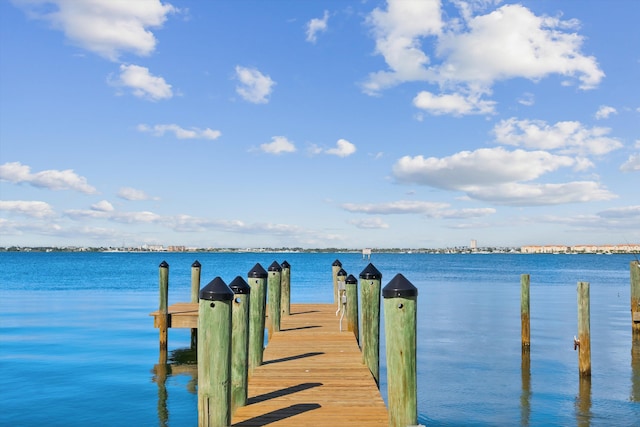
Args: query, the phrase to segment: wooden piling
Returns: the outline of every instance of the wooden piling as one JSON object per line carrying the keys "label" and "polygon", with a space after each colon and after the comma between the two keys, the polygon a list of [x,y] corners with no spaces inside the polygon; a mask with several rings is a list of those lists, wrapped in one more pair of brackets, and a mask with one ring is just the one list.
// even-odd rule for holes
{"label": "wooden piling", "polygon": [[347,299],[346,306],[347,330],[354,333],[358,345],[360,341],[358,319],[359,321],[358,296],[358,292],[357,279],[351,274],[345,279],[346,295]]}
{"label": "wooden piling", "polygon": [[382,290],[384,302],[388,397],[389,419],[389,427],[404,427],[417,424],[417,370],[416,366],[417,346],[417,301],[418,289],[401,274],[397,274]]}
{"label": "wooden piling", "polygon": [[380,323],[380,301],[381,281],[382,275],[370,262],[360,274],[360,287],[362,307],[361,334],[361,345],[363,358],[363,362],[369,369],[376,383],[379,388],[379,345]]}
{"label": "wooden piling", "polygon": [[337,259],[332,263],[332,267],[333,289],[333,300],[334,304],[337,304],[338,300],[337,274],[338,272],[342,267],[342,263]]}
{"label": "wooden piling", "polygon": [[530,274],[522,274],[521,277],[521,338],[522,352],[529,352],[530,348]]}
{"label": "wooden piling", "polygon": [[281,273],[281,313],[284,317],[290,315],[290,264],[285,260],[281,265],[282,270]]}
{"label": "wooden piling", "polygon": [[[191,266],[191,303],[199,303],[199,296],[201,276],[201,264],[196,260]],[[191,328],[191,348],[195,349],[197,345],[197,328]]]}
{"label": "wooden piling", "polygon": [[258,262],[248,273],[248,282],[251,288],[249,323],[249,373],[262,364],[263,360],[265,323],[266,311],[266,290],[268,274]]}
{"label": "wooden piling", "polygon": [[238,276],[228,285],[234,294],[232,309],[231,376],[231,413],[233,414],[237,408],[247,404],[248,392],[248,357],[249,335],[249,323],[250,287],[242,277]]}
{"label": "wooden piling", "polygon": [[347,272],[342,268],[336,273],[337,293],[337,310],[336,315],[344,308],[346,308],[346,284]]}
{"label": "wooden piling", "polygon": [[630,273],[631,295],[631,308],[632,330],[632,339],[634,342],[640,340],[640,261],[637,260],[630,263]]}
{"label": "wooden piling", "polygon": [[591,377],[590,326],[590,303],[589,282],[578,282],[577,289],[578,319],[578,336],[577,347],[579,359],[579,369],[580,377]]}
{"label": "wooden piling", "polygon": [[269,311],[268,334],[268,340],[271,340],[274,332],[278,332],[280,329],[280,323],[281,315],[280,311],[281,297],[281,273],[282,269],[279,263],[275,261],[268,267],[268,307]]}
{"label": "wooden piling", "polygon": [[161,354],[164,352],[165,356],[168,348],[168,331],[169,325],[168,302],[168,287],[169,265],[166,261],[162,261],[159,267],[159,314],[158,318],[159,338],[159,346]]}
{"label": "wooden piling", "polygon": [[201,290],[198,317],[198,346],[197,350],[198,370],[198,426],[203,427],[225,427],[230,425],[231,417],[231,361],[232,303],[234,294],[220,277],[216,277]]}

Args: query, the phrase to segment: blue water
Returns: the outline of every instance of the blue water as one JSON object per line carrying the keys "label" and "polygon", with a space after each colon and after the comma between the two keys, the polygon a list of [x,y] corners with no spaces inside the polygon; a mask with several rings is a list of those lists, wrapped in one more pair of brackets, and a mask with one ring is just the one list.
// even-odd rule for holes
{"label": "blue water", "polygon": [[[478,255],[375,254],[367,261],[358,254],[206,253],[51,253],[0,253],[0,426],[197,426],[196,367],[175,361],[189,358],[190,331],[177,329],[169,331],[170,366],[158,365],[158,332],[148,314],[158,308],[158,266],[164,259],[169,263],[170,303],[190,299],[191,265],[196,259],[202,264],[202,287],[217,275],[229,283],[259,263],[266,269],[274,261],[291,263],[292,302],[332,302],[331,263],[338,258],[347,272],[357,277],[370,261],[383,274],[382,286],[400,272],[418,288],[418,411],[421,424],[436,426],[640,426],[640,342],[632,353],[629,270],[630,255]],[[573,349],[573,336],[577,334],[576,282],[590,281],[591,299],[592,381],[579,381],[577,354]],[[531,274],[531,349],[529,363],[520,356],[520,274]],[[384,357],[384,325],[382,321],[380,382],[382,394],[386,401],[386,373]]]}

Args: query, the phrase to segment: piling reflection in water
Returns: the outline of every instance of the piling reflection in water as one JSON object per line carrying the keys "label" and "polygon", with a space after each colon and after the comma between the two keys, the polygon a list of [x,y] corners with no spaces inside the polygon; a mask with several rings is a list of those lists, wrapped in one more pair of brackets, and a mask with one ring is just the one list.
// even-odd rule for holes
{"label": "piling reflection in water", "polygon": [[591,395],[591,377],[587,377],[581,376],[579,382],[579,392],[576,401],[576,423],[578,427],[589,427],[591,424],[591,416],[592,418],[591,409],[592,404]]}
{"label": "piling reflection in water", "polygon": [[189,393],[197,394],[197,353],[195,349],[189,348],[173,349],[168,356],[168,351],[160,351],[159,362],[152,368],[152,381],[156,383],[158,388],[158,397],[157,410],[159,426],[164,427],[169,426],[168,395],[166,383],[170,377],[178,375],[189,375],[191,377],[186,386]]}
{"label": "piling reflection in water", "polygon": [[531,383],[530,354],[529,350],[523,348],[521,366],[521,376],[522,388],[520,402],[521,400],[521,426],[529,426],[530,415]]}
{"label": "piling reflection in water", "polygon": [[631,393],[630,400],[633,402],[640,402],[640,338],[633,340],[631,352],[631,364],[632,370],[631,377]]}

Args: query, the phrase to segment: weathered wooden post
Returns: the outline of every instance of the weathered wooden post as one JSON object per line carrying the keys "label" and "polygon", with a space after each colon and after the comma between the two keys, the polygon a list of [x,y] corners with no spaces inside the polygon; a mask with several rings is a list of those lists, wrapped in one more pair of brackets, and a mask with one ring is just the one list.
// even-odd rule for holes
{"label": "weathered wooden post", "polygon": [[337,292],[337,307],[336,316],[340,312],[343,307],[343,297],[346,297],[346,290],[345,285],[347,273],[342,267],[336,274]]}
{"label": "weathered wooden post", "polygon": [[238,276],[230,283],[229,288],[234,292],[234,298],[232,306],[232,340],[231,347],[232,351],[231,370],[231,413],[233,414],[236,408],[241,407],[246,405],[248,396],[247,390],[248,384],[248,360],[249,326],[250,286],[242,277]]}
{"label": "weathered wooden post", "polygon": [[[168,347],[168,331],[169,325],[168,302],[169,268],[169,264],[163,260],[159,266],[159,315],[157,319],[159,332],[160,363],[167,363],[166,362],[166,354]],[[164,354],[164,362],[162,360]]]}
{"label": "weathered wooden post", "polygon": [[358,294],[357,279],[351,274],[345,279],[346,295],[347,299],[346,308],[347,326],[347,330],[353,332],[359,345],[359,327],[358,322],[359,318],[358,307]]}
{"label": "weathered wooden post", "polygon": [[234,294],[220,277],[216,277],[202,289],[199,296],[198,339],[197,357],[198,363],[198,425],[204,427],[216,427],[229,426],[231,419],[231,361],[232,303]]}
{"label": "weathered wooden post", "polygon": [[281,295],[281,274],[282,268],[278,262],[274,261],[268,268],[268,305],[269,311],[268,336],[268,340],[271,340],[273,333],[280,331],[280,323],[281,315],[280,311]]}
{"label": "weathered wooden post", "polygon": [[578,315],[578,338],[574,342],[574,349],[578,349],[579,363],[579,369],[580,377],[591,377],[591,363],[590,340],[590,307],[589,282],[578,282],[577,291]]}
{"label": "weathered wooden post", "polygon": [[[196,260],[191,266],[191,303],[199,303],[199,295],[201,276],[201,264]],[[191,348],[195,349],[197,345],[197,329],[192,327],[191,332]]]}
{"label": "weathered wooden post", "polygon": [[338,271],[342,268],[342,264],[337,258],[332,264],[332,268],[333,288],[333,296],[334,303],[335,305],[338,301],[337,275]]}
{"label": "weathered wooden post", "polygon": [[360,273],[360,290],[362,298],[361,345],[364,363],[370,370],[376,383],[379,388],[379,344],[380,322],[380,299],[381,281],[382,275],[370,262],[367,267]]}
{"label": "weathered wooden post", "polygon": [[636,341],[640,340],[640,261],[635,260],[630,263],[631,300],[632,333],[632,340]]}
{"label": "weathered wooden post", "polygon": [[397,274],[383,289],[385,324],[387,375],[389,417],[389,425],[393,427],[404,427],[417,424],[417,370],[416,366],[417,348],[417,301],[418,289],[401,274]]}
{"label": "weathered wooden post", "polygon": [[251,373],[256,367],[261,365],[263,361],[265,323],[266,309],[266,284],[268,274],[258,262],[248,273],[248,282],[251,288],[249,324],[249,372]]}
{"label": "weathered wooden post", "polygon": [[281,314],[285,316],[291,315],[290,314],[290,265],[286,260],[281,264],[282,271],[281,272],[281,284],[282,282],[281,291]]}
{"label": "weathered wooden post", "polygon": [[522,353],[529,352],[530,348],[530,274],[522,274],[521,277],[521,335]]}

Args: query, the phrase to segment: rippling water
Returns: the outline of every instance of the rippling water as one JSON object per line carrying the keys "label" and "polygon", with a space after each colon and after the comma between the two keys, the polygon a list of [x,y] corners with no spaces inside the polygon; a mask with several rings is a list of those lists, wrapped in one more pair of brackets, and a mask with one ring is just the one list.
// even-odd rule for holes
{"label": "rippling water", "polygon": [[[418,411],[421,424],[440,426],[587,426],[640,426],[640,343],[632,347],[630,312],[629,264],[633,255],[467,255],[375,254],[367,261],[358,254],[280,254],[68,253],[0,253],[0,426],[118,426],[197,426],[196,370],[189,349],[190,331],[173,329],[169,333],[170,365],[158,365],[158,332],[148,314],[158,308],[158,266],[164,259],[170,264],[170,303],[190,299],[190,265],[197,259],[202,265],[202,286],[218,275],[228,283],[237,275],[244,276],[258,262],[266,269],[274,261],[291,263],[292,302],[332,302],[331,263],[338,258],[346,271],[357,277],[370,261],[383,274],[382,286],[400,272],[418,288]],[[576,282],[590,281],[592,381],[580,382],[573,336],[577,334]],[[531,274],[531,350],[529,358],[522,358],[520,346],[520,274]],[[381,391],[386,400],[386,372],[381,348]],[[384,328],[380,340],[384,347]]]}

